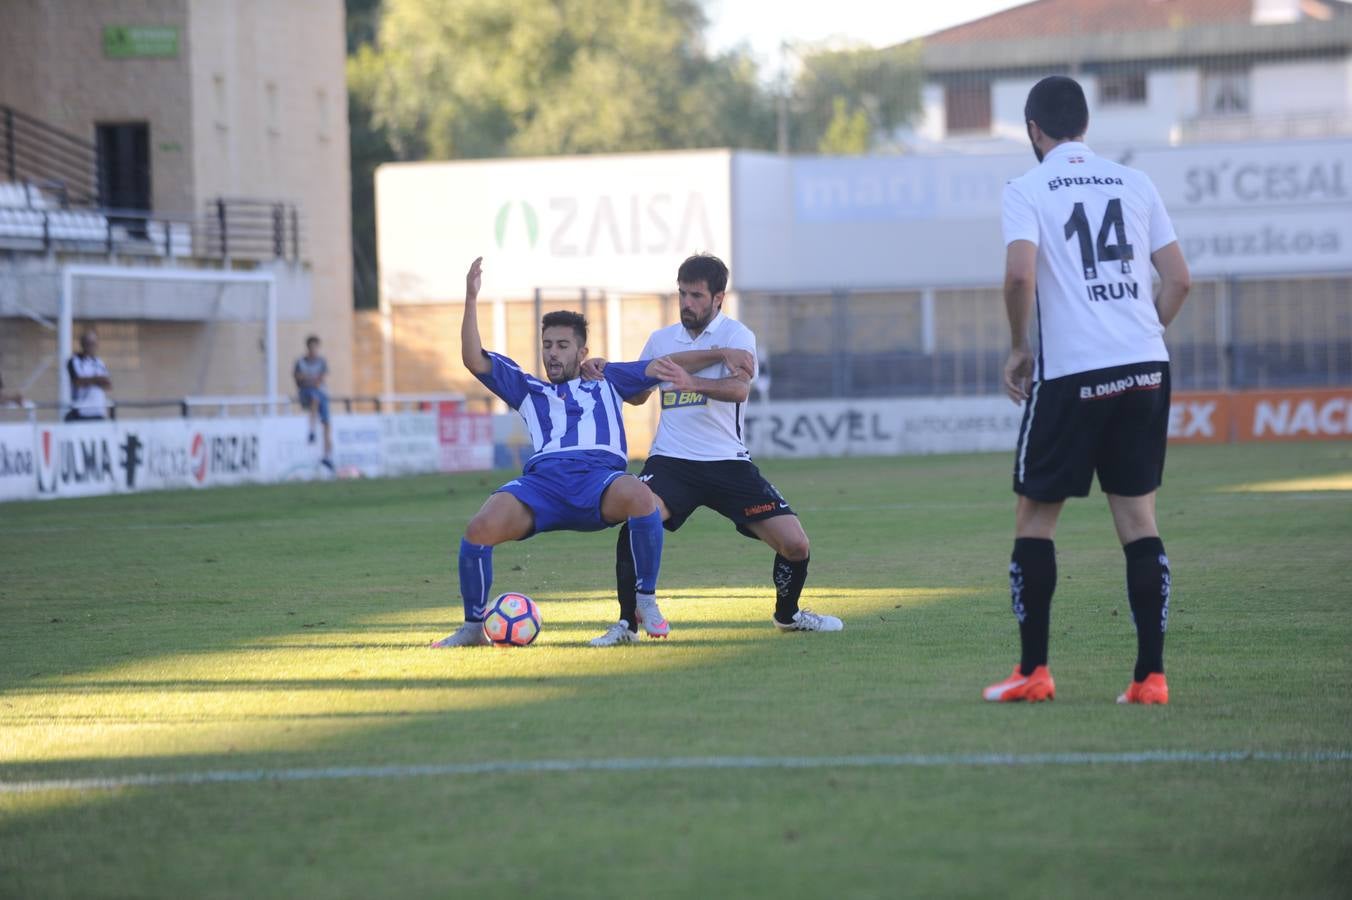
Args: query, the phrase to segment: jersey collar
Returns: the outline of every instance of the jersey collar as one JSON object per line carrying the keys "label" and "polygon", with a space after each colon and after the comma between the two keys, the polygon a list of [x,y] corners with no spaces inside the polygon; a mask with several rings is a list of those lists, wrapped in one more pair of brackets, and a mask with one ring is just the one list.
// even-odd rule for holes
{"label": "jersey collar", "polygon": [[[700,337],[714,334],[720,328],[722,324],[727,318],[720,308],[720,310],[700,334]],[[692,344],[699,338],[692,338],[687,330],[682,324],[677,335],[677,340],[682,343]]]}
{"label": "jersey collar", "polygon": [[1046,154],[1044,158],[1044,162],[1049,162],[1060,158],[1064,156],[1075,155],[1087,156],[1088,155],[1093,155],[1093,151],[1085,143],[1072,141],[1058,145]]}

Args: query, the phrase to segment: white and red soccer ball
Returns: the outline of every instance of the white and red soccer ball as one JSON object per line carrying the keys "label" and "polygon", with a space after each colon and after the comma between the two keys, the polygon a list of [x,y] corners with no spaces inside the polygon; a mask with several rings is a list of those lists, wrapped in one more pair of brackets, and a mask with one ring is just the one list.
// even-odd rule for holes
{"label": "white and red soccer ball", "polygon": [[482,626],[487,637],[497,646],[527,646],[535,640],[541,630],[541,617],[536,603],[524,594],[509,592],[497,597],[490,605]]}

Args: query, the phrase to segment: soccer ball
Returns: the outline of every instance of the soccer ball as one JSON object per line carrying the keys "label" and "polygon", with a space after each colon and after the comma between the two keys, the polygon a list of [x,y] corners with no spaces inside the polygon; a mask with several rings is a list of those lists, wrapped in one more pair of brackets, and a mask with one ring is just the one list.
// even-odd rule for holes
{"label": "soccer ball", "polygon": [[539,634],[541,626],[541,617],[536,603],[524,594],[509,592],[498,596],[491,604],[483,623],[484,633],[497,646],[526,646],[533,642]]}

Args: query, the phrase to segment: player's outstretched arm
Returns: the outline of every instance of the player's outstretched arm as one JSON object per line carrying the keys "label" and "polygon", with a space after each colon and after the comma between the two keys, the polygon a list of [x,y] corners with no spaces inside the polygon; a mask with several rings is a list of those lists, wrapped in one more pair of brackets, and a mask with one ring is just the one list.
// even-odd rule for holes
{"label": "player's outstretched arm", "polygon": [[1160,275],[1161,285],[1155,304],[1161,324],[1167,327],[1178,314],[1191,288],[1190,272],[1177,240],[1154,252],[1151,257],[1152,262]]}
{"label": "player's outstretched arm", "polygon": [[[580,374],[584,380],[594,381],[604,380],[604,370],[609,361],[600,357],[589,357],[581,363]],[[643,405],[652,394],[652,389],[648,389],[624,398],[624,403],[637,406]]]}
{"label": "player's outstretched arm", "polygon": [[491,371],[492,363],[484,356],[477,319],[477,301],[482,279],[482,257],[478,257],[473,262],[466,276],[466,292],[461,334],[462,361],[468,370],[477,375],[483,375]]}

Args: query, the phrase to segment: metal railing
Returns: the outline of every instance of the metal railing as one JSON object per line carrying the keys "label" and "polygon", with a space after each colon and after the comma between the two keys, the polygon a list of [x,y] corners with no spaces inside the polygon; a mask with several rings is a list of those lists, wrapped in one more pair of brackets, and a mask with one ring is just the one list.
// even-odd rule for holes
{"label": "metal railing", "polygon": [[98,153],[95,145],[54,127],[7,105],[0,105],[0,172],[9,183],[32,182],[60,197],[64,205],[98,205],[101,199],[98,171]]}
{"label": "metal railing", "polygon": [[200,236],[206,250],[202,255],[226,258],[270,258],[297,260],[301,257],[299,212],[295,205],[260,199],[220,197],[207,202],[206,215],[201,220]]}
{"label": "metal railing", "polygon": [[301,257],[300,215],[296,206],[279,202],[224,198],[210,201],[206,215],[166,215],[141,210],[59,207],[29,203],[25,205],[6,204],[0,198],[0,248],[47,253],[60,250],[95,254],[230,259],[276,259],[298,262]]}

